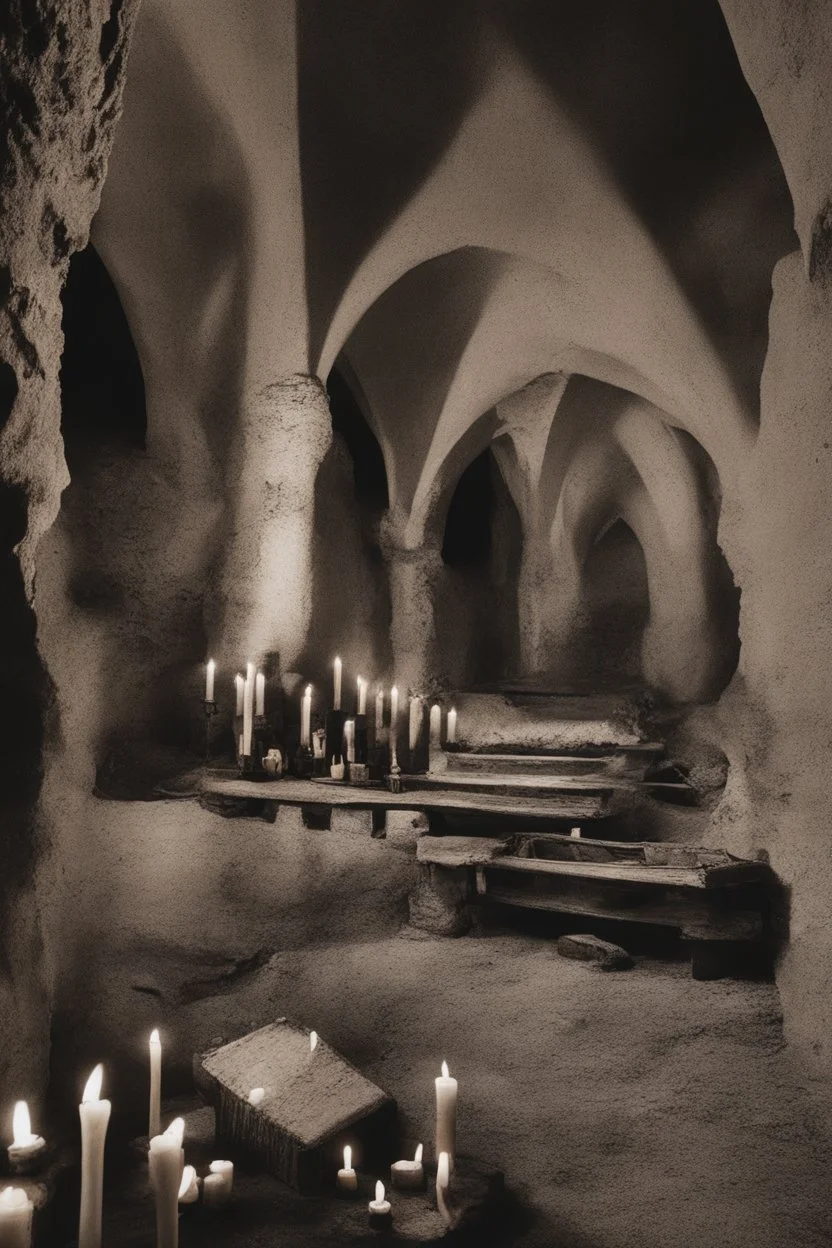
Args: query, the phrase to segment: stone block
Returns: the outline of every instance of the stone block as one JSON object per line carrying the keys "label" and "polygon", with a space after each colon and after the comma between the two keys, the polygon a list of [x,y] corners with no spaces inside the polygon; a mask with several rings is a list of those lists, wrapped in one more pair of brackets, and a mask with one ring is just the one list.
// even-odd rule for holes
{"label": "stone block", "polygon": [[389,844],[396,848],[409,850],[414,849],[419,839],[429,833],[429,822],[427,814],[421,811],[397,809],[390,809],[386,811],[385,826],[385,838]]}
{"label": "stone block", "polygon": [[331,811],[330,830],[334,833],[359,836],[369,839],[373,836],[372,810],[368,809],[361,809],[333,806]]}
{"label": "stone block", "polygon": [[557,950],[561,956],[573,959],[594,962],[601,970],[618,970],[629,969],[634,965],[632,957],[622,947],[589,934],[562,935],[557,942]]}

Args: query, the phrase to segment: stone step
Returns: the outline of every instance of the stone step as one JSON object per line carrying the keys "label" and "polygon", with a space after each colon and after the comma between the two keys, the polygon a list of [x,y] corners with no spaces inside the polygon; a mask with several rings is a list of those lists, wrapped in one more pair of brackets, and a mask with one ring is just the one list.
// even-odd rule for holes
{"label": "stone step", "polygon": [[454,701],[458,711],[457,740],[460,749],[475,752],[496,751],[503,753],[522,752],[536,754],[589,751],[613,752],[616,747],[644,746],[647,739],[639,724],[639,710],[635,703],[623,698],[604,695],[573,696],[517,692],[507,693],[461,692]]}

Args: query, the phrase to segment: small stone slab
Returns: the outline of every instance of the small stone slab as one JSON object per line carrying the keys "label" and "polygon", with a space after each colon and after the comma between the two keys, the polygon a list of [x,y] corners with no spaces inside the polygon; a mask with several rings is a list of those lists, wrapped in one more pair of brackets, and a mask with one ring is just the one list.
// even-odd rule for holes
{"label": "small stone slab", "polygon": [[633,959],[622,947],[589,934],[570,934],[559,937],[556,948],[561,956],[573,959],[593,962],[601,969],[607,971],[629,969],[634,965]]}
{"label": "small stone slab", "polygon": [[[358,1144],[362,1157],[386,1160],[385,1149],[391,1147],[395,1102],[320,1038],[313,1053],[308,1031],[282,1018],[239,1039],[194,1057],[194,1075],[198,1089],[216,1109],[217,1142],[236,1148],[295,1189],[311,1195],[333,1181],[346,1143]],[[256,1108],[249,1103],[248,1095],[255,1086],[264,1088],[264,1098]]]}
{"label": "small stone slab", "polygon": [[506,854],[508,847],[507,841],[498,838],[451,836],[436,837],[426,836],[420,839],[417,849],[417,858],[418,862],[450,868],[454,868],[490,864],[496,858]]}

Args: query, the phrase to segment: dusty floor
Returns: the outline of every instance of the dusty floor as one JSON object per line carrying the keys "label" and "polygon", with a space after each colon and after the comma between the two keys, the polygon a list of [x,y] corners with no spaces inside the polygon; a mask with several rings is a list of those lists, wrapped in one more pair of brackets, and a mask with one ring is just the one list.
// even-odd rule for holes
{"label": "dusty floor", "polygon": [[[113,1104],[145,1103],[144,1041],[150,1026],[159,1021],[167,1037],[166,1079],[182,1087],[193,1051],[283,1014],[315,1029],[399,1101],[406,1136],[430,1139],[434,1078],[444,1057],[460,1083],[459,1149],[500,1166],[533,1219],[519,1243],[557,1248],[823,1248],[832,1242],[828,1191],[832,1143],[813,1127],[813,1105],[783,1043],[777,990],[769,982],[695,982],[684,963],[639,957],[634,971],[609,974],[558,957],[551,941],[528,934],[488,934],[457,939],[418,939],[401,930],[400,895],[410,876],[406,860],[380,841],[351,846],[352,838],[194,814],[178,844],[166,823],[168,805],[144,804],[140,811],[145,840],[125,835],[130,809],[109,810],[108,838],[98,838],[97,872],[109,853],[126,867],[124,890],[115,907],[120,919],[86,964],[86,1042],[110,1063]],[[304,941],[286,945],[239,973],[200,989],[195,963],[223,947],[236,924],[238,952],[268,946],[270,914],[263,900],[273,890],[285,912],[287,892],[309,918]],[[307,875],[289,867],[301,844],[314,861],[342,864],[341,908],[314,893],[317,915],[302,904]],[[185,917],[168,905],[183,887],[174,864],[209,862],[228,902],[215,909],[205,875]],[[204,1239],[212,1244],[286,1244],[285,1232],[255,1233],[251,1218]],[[228,890],[242,855],[260,865],[248,889]],[[194,940],[176,952],[186,918]],[[154,863],[152,881],[138,875],[149,854]]]}

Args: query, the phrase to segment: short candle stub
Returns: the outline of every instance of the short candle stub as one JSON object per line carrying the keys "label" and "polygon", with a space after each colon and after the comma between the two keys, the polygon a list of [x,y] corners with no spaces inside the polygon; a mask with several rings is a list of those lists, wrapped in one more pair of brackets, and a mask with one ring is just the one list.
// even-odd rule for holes
{"label": "short candle stub", "polygon": [[356,1172],[352,1166],[352,1148],[347,1144],[344,1148],[343,1166],[338,1172],[336,1180],[336,1191],[339,1196],[352,1196],[358,1191],[358,1180]]}
{"label": "short candle stub", "polygon": [[385,1190],[383,1182],[377,1180],[375,1192],[375,1199],[369,1202],[368,1208],[370,1227],[375,1230],[388,1230],[392,1223],[391,1204],[385,1197]]}
{"label": "short candle stub", "polygon": [[18,1101],[15,1106],[13,1116],[13,1141],[8,1150],[9,1169],[12,1174],[20,1176],[33,1174],[42,1169],[47,1158],[47,1147],[44,1139],[32,1132],[28,1104],[24,1101]]}
{"label": "short candle stub", "polygon": [[417,1146],[413,1161],[404,1159],[394,1163],[391,1167],[391,1184],[395,1189],[403,1191],[421,1191],[425,1185],[425,1176],[422,1162],[423,1156],[423,1147],[421,1143]]}

